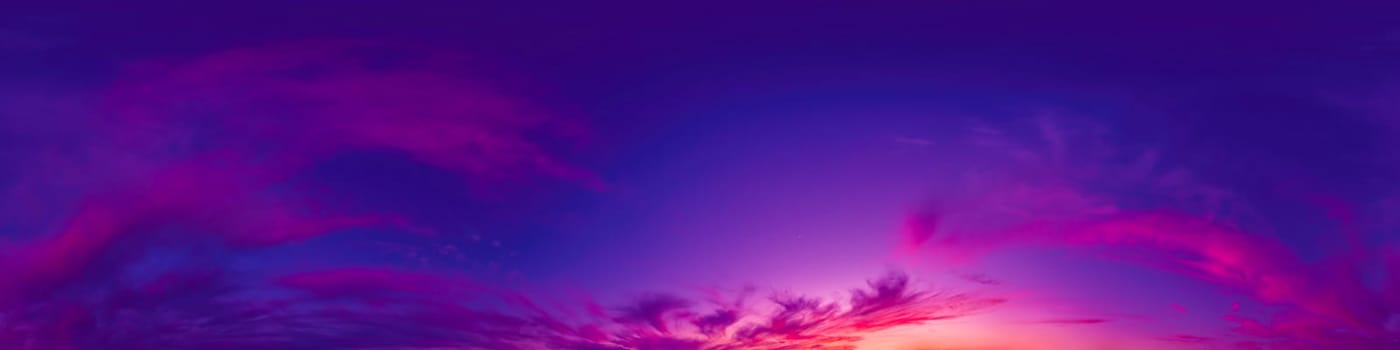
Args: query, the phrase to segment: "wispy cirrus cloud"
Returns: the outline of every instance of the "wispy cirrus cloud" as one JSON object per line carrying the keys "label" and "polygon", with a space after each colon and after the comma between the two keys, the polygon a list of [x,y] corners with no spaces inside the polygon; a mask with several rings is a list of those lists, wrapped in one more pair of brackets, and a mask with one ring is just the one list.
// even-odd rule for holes
{"label": "wispy cirrus cloud", "polygon": [[[136,349],[148,348],[269,349],[343,348],[364,349],[425,349],[448,348],[542,349],[850,349],[865,336],[882,330],[968,316],[1000,304],[1002,299],[966,294],[938,293],[913,288],[905,275],[894,273],[869,282],[869,286],[852,290],[849,299],[838,300],[793,296],[774,296],[766,302],[747,300],[745,295],[729,295],[742,304],[718,304],[690,297],[665,294],[646,295],[615,308],[599,308],[581,313],[547,308],[521,293],[477,287],[462,278],[449,275],[380,268],[342,268],[287,274],[266,285],[235,285],[223,271],[177,271],[138,285],[109,284],[101,290],[76,299],[54,298],[31,300],[25,307],[6,310],[0,339],[31,349],[71,348]],[[590,308],[587,303],[568,308]]]}
{"label": "wispy cirrus cloud", "polygon": [[[1235,327],[1222,337],[1187,334],[1162,336],[1163,341],[1182,343],[1214,343],[1263,348],[1387,348],[1400,342],[1394,320],[1400,312],[1390,295],[1396,292],[1388,282],[1374,283],[1377,273],[1393,274],[1400,266],[1385,260],[1385,251],[1358,242],[1384,239],[1361,231],[1352,202],[1323,194],[1296,194],[1291,199],[1311,208],[1314,214],[1330,221],[1330,226],[1305,238],[1327,243],[1322,260],[1310,259],[1257,221],[1249,202],[1228,188],[1201,181],[1188,168],[1168,166],[1153,150],[1133,151],[1104,140],[1105,134],[1091,127],[1066,128],[1063,120],[1042,117],[1026,129],[983,128],[974,133],[973,143],[985,147],[988,162],[976,167],[963,193],[931,199],[931,204],[907,216],[904,234],[907,249],[921,247],[950,262],[965,263],[1012,246],[1043,246],[1065,248],[1134,248],[1134,255],[1113,257],[1187,276],[1237,291],[1251,300],[1280,308],[1271,318],[1262,321],[1234,310],[1220,315]],[[1047,320],[1063,324],[1097,323],[1096,319]]]}
{"label": "wispy cirrus cloud", "polygon": [[[601,179],[569,163],[557,146],[583,138],[582,127],[499,92],[455,67],[457,58],[430,52],[420,57],[355,42],[302,42],[285,45],[239,49],[194,58],[142,63],[109,86],[63,99],[74,106],[46,109],[16,103],[6,125],[63,137],[8,140],[21,150],[6,163],[31,165],[6,174],[9,207],[26,208],[28,217],[61,216],[58,225],[15,225],[24,230],[0,248],[0,344],[16,349],[430,349],[453,348],[532,349],[848,349],[869,334],[887,329],[963,317],[1002,304],[1001,297],[923,290],[898,273],[881,277],[839,299],[780,294],[759,300],[752,291],[704,295],[649,294],[610,308],[589,301],[560,306],[455,273],[386,266],[275,267],[259,270],[231,266],[235,257],[298,245],[343,231],[371,228],[410,236],[431,230],[394,211],[368,211],[301,180],[319,163],[355,152],[387,152],[454,175],[467,187],[488,191],[530,178],[554,179],[600,189]],[[45,118],[23,119],[25,113],[44,114]]]}
{"label": "wispy cirrus cloud", "polygon": [[[321,347],[319,331],[294,323],[314,320],[268,305],[273,300],[243,297],[266,290],[245,277],[231,279],[219,256],[289,245],[342,230],[374,227],[406,234],[420,234],[422,229],[394,212],[365,212],[298,180],[319,162],[359,151],[390,151],[459,176],[465,186],[488,188],[529,177],[561,179],[593,187],[600,182],[586,171],[570,166],[544,144],[581,136],[580,129],[489,88],[475,78],[438,62],[434,52],[416,56],[366,43],[315,41],[278,46],[238,49],[190,59],[143,64],[108,86],[53,99],[12,98],[5,111],[6,125],[16,133],[51,136],[10,138],[5,142],[18,152],[6,155],[6,208],[22,208],[26,220],[65,216],[55,224],[17,223],[6,228],[30,231],[10,234],[0,252],[0,316],[5,342],[26,349],[91,348],[246,348],[246,344],[278,345],[272,348]],[[306,288],[347,280],[398,285],[417,284],[406,280],[376,281],[369,277],[409,278],[403,274],[360,274],[283,280],[290,287]],[[340,320],[330,311],[315,316],[340,321],[343,327],[369,328],[384,320]],[[173,260],[175,267],[152,267],[152,261]],[[401,60],[379,54],[404,54]],[[203,257],[181,260],[184,254]]]}

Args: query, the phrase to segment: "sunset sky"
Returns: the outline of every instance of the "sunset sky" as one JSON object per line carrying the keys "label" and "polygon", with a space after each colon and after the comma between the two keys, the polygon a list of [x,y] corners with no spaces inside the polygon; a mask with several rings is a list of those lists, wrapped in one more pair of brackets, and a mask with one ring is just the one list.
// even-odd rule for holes
{"label": "sunset sky", "polygon": [[963,1],[848,2],[790,1],[551,1],[141,1],[8,4],[0,12],[0,350],[292,349],[832,350],[1400,349],[1400,14],[1394,1],[1279,2]]}

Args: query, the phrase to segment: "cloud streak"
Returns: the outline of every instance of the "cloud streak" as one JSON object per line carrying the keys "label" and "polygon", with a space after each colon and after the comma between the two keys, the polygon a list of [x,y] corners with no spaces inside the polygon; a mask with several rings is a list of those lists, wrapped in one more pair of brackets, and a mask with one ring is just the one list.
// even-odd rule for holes
{"label": "cloud streak", "polygon": [[[18,235],[0,249],[0,324],[4,341],[17,349],[260,348],[321,348],[334,342],[337,330],[391,328],[390,319],[355,319],[336,309],[290,310],[283,299],[250,296],[265,290],[254,278],[226,270],[217,256],[285,246],[348,229],[378,228],[417,235],[423,231],[395,212],[368,212],[329,199],[323,191],[298,181],[320,162],[356,152],[388,151],[457,175],[465,186],[488,188],[528,178],[552,178],[595,187],[601,183],[590,173],[568,165],[543,144],[571,139],[579,131],[438,62],[435,53],[400,57],[375,56],[392,50],[365,43],[314,41],[277,46],[237,49],[191,59],[144,63],[112,84],[86,96],[61,100],[84,104],[80,107],[47,109],[16,103],[6,124],[36,132],[65,131],[57,138],[14,145],[25,152],[6,159],[18,172],[6,175],[12,190],[6,207],[24,208],[31,218],[66,214],[63,224],[45,233],[46,225],[16,225],[36,232]],[[372,271],[343,271],[339,274],[285,276],[279,284],[324,299],[352,297],[368,283],[416,287],[439,282],[422,276]],[[412,346],[414,334],[388,334],[405,338],[367,338],[364,347]],[[174,268],[152,267],[152,261],[173,260]],[[85,129],[65,128],[64,123],[88,125]],[[27,202],[43,196],[57,200]]]}
{"label": "cloud streak", "polygon": [[[916,246],[923,245],[932,256],[963,264],[995,251],[1014,246],[1044,246],[1071,249],[1096,248],[1134,248],[1135,256],[1112,257],[1198,279],[1237,291],[1261,303],[1279,308],[1271,319],[1260,321],[1235,311],[1221,316],[1234,325],[1233,336],[1226,339],[1186,334],[1164,335],[1162,339],[1180,343],[1235,342],[1247,348],[1336,348],[1379,349],[1400,345],[1400,330],[1394,326],[1400,310],[1391,295],[1396,292],[1393,282],[1375,283],[1371,276],[1380,271],[1390,275],[1400,268],[1382,252],[1354,242],[1373,239],[1358,233],[1354,207],[1339,199],[1314,195],[1294,199],[1314,208],[1316,215],[1329,218],[1336,231],[1324,232],[1313,239],[1337,238],[1350,242],[1325,253],[1322,261],[1308,259],[1271,232],[1250,232],[1239,213],[1248,213],[1248,204],[1229,191],[1193,180],[1189,170],[1165,167],[1151,151],[1135,156],[1109,147],[1092,132],[1079,131],[1077,139],[1049,119],[1040,120],[1033,137],[1017,137],[998,129],[984,129],[973,139],[993,151],[989,157],[1005,154],[1011,161],[973,177],[969,193],[937,200],[945,210],[917,212],[909,217],[904,235]],[[1082,323],[1074,319],[1055,323]]]}
{"label": "cloud streak", "polygon": [[651,293],[611,309],[589,302],[558,306],[458,274],[387,267],[274,267],[271,272],[231,266],[238,256],[299,245],[344,231],[372,229],[405,236],[430,233],[400,213],[365,211],[303,181],[318,163],[356,152],[387,152],[454,175],[467,187],[486,192],[532,178],[557,180],[595,189],[604,186],[596,176],[569,164],[553,144],[577,142],[583,128],[502,94],[454,67],[457,57],[433,51],[418,57],[364,43],[327,41],[231,50],[195,58],[139,64],[115,83],[76,101],[88,102],[67,120],[11,122],[24,128],[62,130],[65,121],[91,125],[58,142],[22,144],[48,160],[14,174],[11,183],[29,193],[61,199],[40,205],[12,195],[13,206],[67,216],[58,227],[23,235],[0,248],[0,253],[0,338],[3,349],[431,349],[454,348],[517,349],[850,349],[865,336],[881,330],[963,317],[1002,304],[1000,298],[919,289],[899,272],[878,278],[841,300],[782,294],[758,301],[751,292],[713,293],[704,298]]}

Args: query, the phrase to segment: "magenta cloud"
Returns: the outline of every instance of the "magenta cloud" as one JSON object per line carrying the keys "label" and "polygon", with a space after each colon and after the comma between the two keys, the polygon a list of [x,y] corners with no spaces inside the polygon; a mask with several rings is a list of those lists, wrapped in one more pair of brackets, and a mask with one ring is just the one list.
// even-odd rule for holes
{"label": "magenta cloud", "polygon": [[[30,344],[20,348],[105,348],[108,335],[74,336],[66,332],[113,330],[101,317],[118,317],[125,299],[199,298],[192,293],[227,292],[210,284],[225,280],[177,275],[175,285],[151,290],[137,265],[162,249],[216,249],[244,251],[289,244],[347,229],[379,227],[417,235],[423,231],[395,213],[362,211],[325,198],[315,189],[293,181],[317,162],[348,152],[387,150],[459,175],[465,186],[494,186],[533,177],[561,179],[590,186],[599,184],[592,175],[568,165],[542,146],[552,138],[566,142],[577,130],[480,85],[470,77],[446,71],[427,62],[372,62],[373,45],[336,42],[307,42],[280,46],[233,50],[187,60],[144,64],[119,81],[73,101],[91,103],[46,121],[47,114],[13,123],[39,132],[65,122],[91,125],[76,136],[23,145],[39,157],[15,177],[27,196],[11,196],[7,202],[46,197],[64,200],[7,203],[7,207],[25,207],[29,214],[54,213],[68,217],[59,225],[24,225],[42,231],[23,234],[0,249],[0,317],[9,344]],[[296,287],[328,283],[323,275],[320,280],[290,279],[283,282]],[[254,312],[236,309],[255,305],[228,305],[208,312]],[[202,273],[219,268],[213,265],[180,267]],[[185,314],[170,322],[188,322],[204,316]],[[139,319],[132,326],[172,326]]]}
{"label": "magenta cloud", "polygon": [[475,192],[503,191],[527,181],[561,181],[585,188],[604,188],[599,177],[570,163],[564,145],[586,142],[586,128],[496,90],[484,79],[455,68],[461,57],[431,50],[420,52],[354,42],[316,41],[232,50],[190,58],[137,63],[114,83],[67,100],[82,106],[53,113],[67,119],[15,122],[35,131],[62,129],[60,123],[83,123],[90,127],[53,142],[23,145],[39,156],[19,174],[7,207],[23,207],[34,217],[63,217],[57,225],[21,225],[28,231],[0,248],[0,349],[444,349],[849,349],[870,332],[966,316],[999,305],[1003,299],[962,293],[935,292],[917,288],[902,273],[883,276],[840,300],[776,294],[765,302],[745,293],[698,298],[668,294],[645,295],[615,308],[580,302],[557,310],[523,294],[442,271],[414,271],[393,267],[283,268],[271,273],[229,268],[227,257],[286,247],[351,230],[374,229],[398,236],[439,234],[395,212],[368,211],[298,180],[320,162],[354,152],[387,152],[450,173]]}
{"label": "magenta cloud", "polygon": [[[975,131],[973,139],[994,160],[980,166],[964,192],[935,198],[938,210],[919,210],[908,216],[903,234],[907,243],[943,264],[973,264],[978,258],[1007,247],[1022,246],[1058,247],[1063,249],[1134,248],[1135,256],[1105,256],[1105,261],[1125,261],[1173,272],[1232,290],[1249,299],[1273,307],[1273,316],[1262,320],[1241,314],[1237,303],[1233,310],[1219,310],[1219,316],[1235,326],[1227,337],[1187,334],[1163,335],[1160,339],[1174,343],[1215,344],[1264,349],[1384,349],[1400,345],[1400,305],[1396,302],[1394,249],[1364,244],[1356,207],[1336,197],[1306,192],[1292,197],[1330,220],[1330,229],[1310,239],[1347,241],[1326,252],[1321,260],[1305,258],[1253,219],[1248,204],[1229,191],[1194,179],[1190,170],[1161,163],[1152,151],[1131,152],[1110,147],[1090,128],[1065,128],[1062,120],[1043,118],[1033,123],[1031,137],[1012,137],[1009,131],[991,128]],[[1052,323],[1095,323],[1072,319]],[[1154,202],[1144,205],[1142,198],[1153,198]]]}

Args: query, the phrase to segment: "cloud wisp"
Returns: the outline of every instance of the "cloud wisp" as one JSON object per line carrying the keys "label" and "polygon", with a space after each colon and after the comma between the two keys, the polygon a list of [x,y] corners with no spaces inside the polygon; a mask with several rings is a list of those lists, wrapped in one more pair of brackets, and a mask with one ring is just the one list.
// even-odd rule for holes
{"label": "cloud wisp", "polygon": [[495,191],[528,179],[555,179],[587,188],[602,188],[599,178],[569,163],[556,145],[578,142],[584,128],[500,93],[455,67],[457,57],[431,51],[417,57],[363,43],[326,41],[232,50],[191,59],[142,63],[112,85],[71,99],[79,108],[46,110],[17,108],[13,114],[55,113],[48,118],[6,120],[8,125],[32,131],[63,131],[53,140],[8,141],[24,152],[3,161],[31,165],[5,177],[10,185],[5,207],[24,208],[31,217],[63,217],[56,225],[14,225],[24,232],[0,245],[0,340],[3,349],[446,349],[850,349],[867,334],[897,327],[962,317],[1001,304],[1000,298],[922,290],[899,272],[881,277],[839,300],[780,294],[758,301],[752,291],[696,297],[652,293],[612,309],[586,301],[561,307],[452,272],[408,270],[395,266],[309,268],[291,265],[252,269],[232,263],[240,256],[299,246],[342,231],[372,229],[398,235],[439,234],[396,212],[366,211],[304,180],[318,163],[356,152],[385,152],[449,173],[475,191]]}
{"label": "cloud wisp", "polygon": [[[6,174],[5,208],[18,208],[26,219],[61,217],[58,224],[15,223],[13,233],[0,249],[0,323],[6,343],[25,349],[90,348],[190,348],[262,341],[259,335],[283,321],[258,300],[237,299],[249,285],[228,278],[220,256],[290,245],[338,231],[375,227],[405,234],[419,234],[424,231],[394,212],[364,212],[299,179],[319,162],[355,152],[391,152],[459,176],[465,186],[485,189],[529,178],[555,178],[595,187],[597,179],[557,158],[544,144],[569,140],[581,130],[487,87],[430,54],[388,58],[373,44],[326,41],[232,50],[186,60],[142,64],[110,86],[56,100],[74,104],[60,108],[14,102],[5,113],[7,127],[52,138],[13,138],[5,142],[16,152],[3,159],[14,172]],[[297,342],[316,340],[315,334],[304,334]]]}
{"label": "cloud wisp", "polygon": [[[1265,320],[1233,310],[1220,312],[1219,317],[1235,326],[1226,334],[1171,334],[1160,337],[1167,342],[1199,344],[1231,344],[1245,348],[1292,349],[1332,348],[1379,349],[1400,345],[1400,330],[1394,326],[1400,317],[1400,304],[1395,304],[1394,274],[1400,267],[1386,250],[1359,243],[1329,245],[1320,243],[1316,247],[1335,247],[1321,253],[1322,259],[1310,259],[1255,221],[1248,202],[1232,191],[1197,180],[1188,169],[1168,166],[1152,151],[1133,153],[1114,148],[1091,128],[1064,128],[1062,120],[1040,119],[1029,137],[1010,137],[1005,130],[987,128],[975,133],[974,142],[991,149],[988,158],[1011,159],[998,168],[986,167],[970,176],[965,193],[935,198],[937,205],[909,214],[904,228],[905,250],[919,249],[945,263],[973,264],[980,257],[1012,246],[1037,246],[1092,250],[1110,259],[1159,268],[1227,288],[1275,311]],[[1355,206],[1330,196],[1307,194],[1294,199],[1313,208],[1317,216],[1329,218],[1332,231],[1316,232],[1306,238],[1321,242],[1374,240],[1360,232]],[[1112,255],[1113,249],[1133,249],[1128,256]],[[1091,323],[1065,319],[1061,323]]]}

